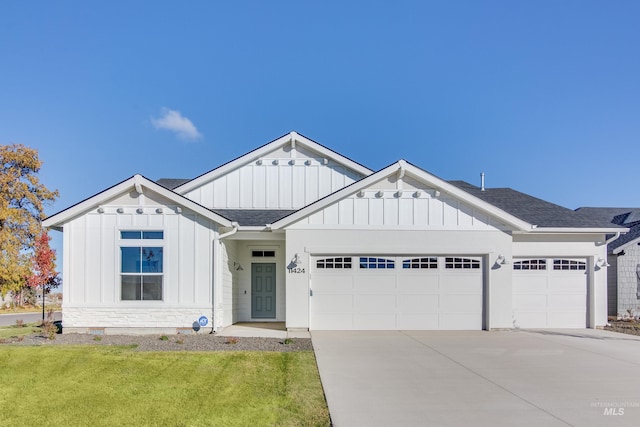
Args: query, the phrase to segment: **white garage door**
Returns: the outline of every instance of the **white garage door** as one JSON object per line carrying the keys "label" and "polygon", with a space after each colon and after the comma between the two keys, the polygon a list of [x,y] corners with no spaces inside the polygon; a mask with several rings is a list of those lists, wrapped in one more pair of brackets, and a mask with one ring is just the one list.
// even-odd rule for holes
{"label": "white garage door", "polygon": [[311,279],[310,328],[316,330],[463,330],[480,330],[483,326],[483,278],[481,257],[395,256],[342,256],[314,257]]}
{"label": "white garage door", "polygon": [[514,327],[525,328],[585,328],[587,324],[587,278],[586,261],[582,259],[522,259],[513,261],[513,303]]}

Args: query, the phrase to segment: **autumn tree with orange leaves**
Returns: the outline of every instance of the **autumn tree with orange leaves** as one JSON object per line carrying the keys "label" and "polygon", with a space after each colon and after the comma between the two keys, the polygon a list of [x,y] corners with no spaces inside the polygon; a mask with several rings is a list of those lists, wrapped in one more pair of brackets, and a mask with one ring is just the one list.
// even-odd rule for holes
{"label": "autumn tree with orange leaves", "polygon": [[0,294],[4,295],[9,291],[18,292],[28,285],[27,280],[32,274],[32,265],[29,254],[35,249],[36,238],[43,233],[41,221],[44,217],[44,205],[51,202],[58,196],[58,192],[49,190],[39,182],[37,175],[42,164],[38,157],[37,151],[19,144],[0,145]]}

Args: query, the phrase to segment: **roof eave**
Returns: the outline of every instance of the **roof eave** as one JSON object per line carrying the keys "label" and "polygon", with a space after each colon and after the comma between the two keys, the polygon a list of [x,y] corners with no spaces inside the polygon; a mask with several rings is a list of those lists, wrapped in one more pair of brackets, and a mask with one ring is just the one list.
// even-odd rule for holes
{"label": "roof eave", "polygon": [[536,227],[528,231],[530,233],[537,233],[541,234],[548,233],[567,233],[571,234],[576,233],[592,233],[604,234],[621,233],[623,234],[628,232],[630,230],[627,228],[593,228],[595,227],[587,228],[565,227]]}
{"label": "roof eave", "polygon": [[71,219],[86,212],[94,207],[98,206],[103,202],[123,193],[128,190],[139,186],[148,188],[153,191],[183,207],[191,210],[223,226],[231,227],[231,221],[196,203],[173,191],[168,189],[141,175],[137,174],[111,187],[49,217],[42,221],[43,227],[61,231],[62,225]]}

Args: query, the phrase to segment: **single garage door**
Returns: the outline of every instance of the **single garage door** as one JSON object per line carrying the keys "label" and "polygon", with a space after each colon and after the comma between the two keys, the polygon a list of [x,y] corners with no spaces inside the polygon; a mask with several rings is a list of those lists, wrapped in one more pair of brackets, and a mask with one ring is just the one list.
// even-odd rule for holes
{"label": "single garage door", "polygon": [[585,328],[587,324],[587,276],[586,261],[582,259],[546,259],[515,259],[513,265],[513,305],[514,327],[525,328]]}
{"label": "single garage door", "polygon": [[353,255],[349,256],[334,256],[314,257],[311,277],[310,328],[316,330],[478,330],[483,329],[483,272],[481,257],[439,256],[379,256]]}

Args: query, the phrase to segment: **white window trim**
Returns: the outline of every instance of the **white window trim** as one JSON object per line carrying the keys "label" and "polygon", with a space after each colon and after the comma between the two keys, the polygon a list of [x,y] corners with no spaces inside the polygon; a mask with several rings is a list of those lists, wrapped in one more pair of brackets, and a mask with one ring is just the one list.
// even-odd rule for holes
{"label": "white window trim", "polygon": [[[165,278],[167,274],[165,261],[166,247],[166,229],[159,227],[133,227],[116,228],[116,255],[117,263],[115,276],[117,281],[117,287],[115,285],[116,299],[119,303],[128,304],[156,304],[165,302],[166,292],[166,283]],[[146,247],[161,247],[163,252],[163,270],[161,274],[153,273],[122,273],[122,253],[121,248],[125,247],[135,247],[139,248]],[[128,300],[122,299],[122,275],[133,276],[162,276],[162,298],[158,300]],[[124,239],[120,236],[122,231],[126,232],[131,231],[154,231],[163,233],[163,239]]]}

